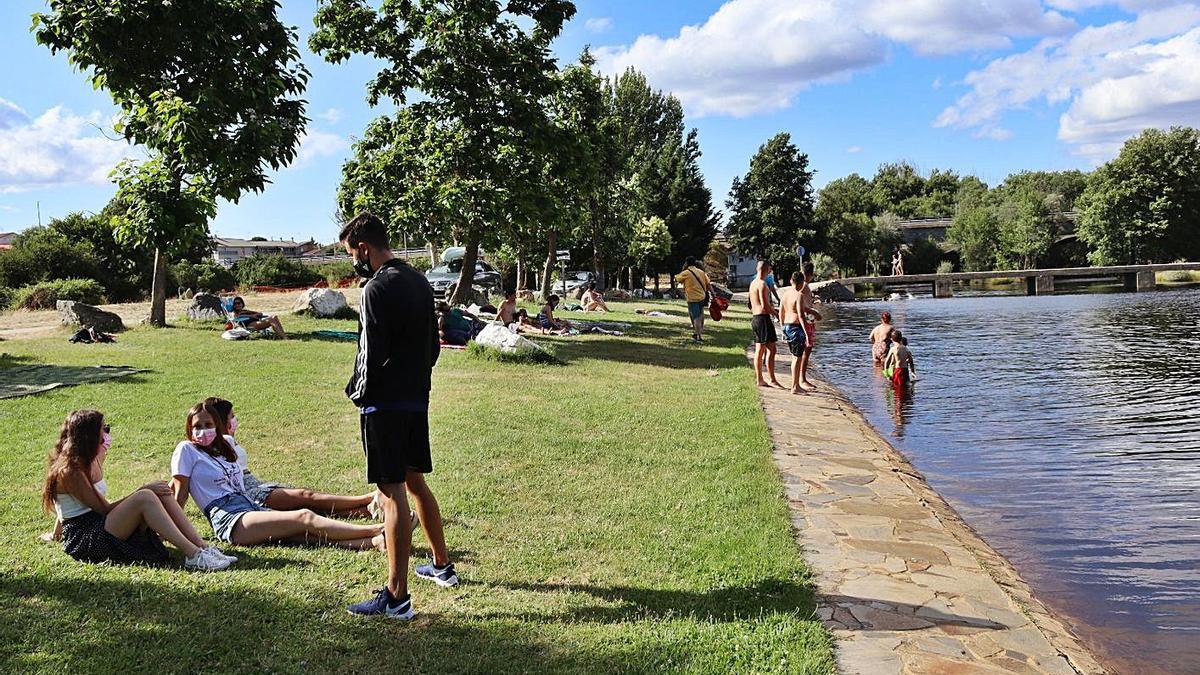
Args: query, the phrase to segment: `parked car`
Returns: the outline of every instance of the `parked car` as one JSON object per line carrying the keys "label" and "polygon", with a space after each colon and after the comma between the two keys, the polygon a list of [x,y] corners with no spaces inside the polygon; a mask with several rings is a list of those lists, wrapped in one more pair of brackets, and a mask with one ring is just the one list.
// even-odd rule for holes
{"label": "parked car", "polygon": [[594,280],[594,274],[588,271],[566,271],[565,292],[564,294],[564,283],[562,279],[555,280],[551,283],[550,292],[554,294],[570,296],[576,291],[584,287],[589,283]]}
{"label": "parked car", "polygon": [[[426,276],[436,297],[441,298],[445,297],[449,289],[458,282],[462,268],[462,258],[457,258],[433,268],[426,272]],[[484,261],[477,261],[473,285],[487,289],[495,288],[499,285],[501,277],[500,273]]]}

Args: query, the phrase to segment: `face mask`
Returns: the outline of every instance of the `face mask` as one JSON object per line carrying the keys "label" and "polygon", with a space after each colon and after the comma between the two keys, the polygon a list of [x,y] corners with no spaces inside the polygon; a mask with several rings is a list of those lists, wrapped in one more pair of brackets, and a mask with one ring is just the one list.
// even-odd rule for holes
{"label": "face mask", "polygon": [[201,430],[193,430],[192,435],[195,442],[203,446],[208,446],[216,439],[216,429],[203,429]]}
{"label": "face mask", "polygon": [[365,278],[369,278],[374,274],[370,266],[369,258],[364,260],[354,259],[352,266],[355,273],[359,276]]}
{"label": "face mask", "polygon": [[238,421],[236,416],[231,416],[229,421],[228,428],[230,435],[234,435],[238,427]]}
{"label": "face mask", "polygon": [[100,446],[102,451],[106,452],[110,449],[112,440],[110,433],[102,432],[102,437]]}

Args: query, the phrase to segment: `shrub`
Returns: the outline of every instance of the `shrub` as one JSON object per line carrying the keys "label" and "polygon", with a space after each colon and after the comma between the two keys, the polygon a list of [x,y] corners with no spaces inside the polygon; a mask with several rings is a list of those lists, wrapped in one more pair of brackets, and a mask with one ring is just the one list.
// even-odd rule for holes
{"label": "shrub", "polygon": [[949,274],[954,272],[954,266],[952,262],[948,260],[944,260],[938,264],[936,272],[938,274]]}
{"label": "shrub", "polygon": [[103,303],[103,287],[93,279],[60,279],[26,286],[16,290],[11,299],[11,305],[15,308],[34,310],[54,309],[58,300],[72,300],[94,305]]}
{"label": "shrub", "polygon": [[70,278],[100,278],[98,261],[90,243],[71,239],[46,227],[38,226],[21,232],[14,240],[12,249],[0,254],[0,286],[15,288],[50,280]]}
{"label": "shrub", "polygon": [[817,280],[827,280],[832,279],[834,275],[838,270],[837,264],[831,256],[823,253],[815,253],[811,255],[810,261],[814,267],[814,278]]}
{"label": "shrub", "polygon": [[0,286],[0,310],[9,308],[14,293],[14,289],[2,286]]}
{"label": "shrub", "polygon": [[1159,273],[1159,279],[1164,282],[1171,283],[1188,283],[1196,281],[1200,281],[1200,272],[1185,270],[1172,270]]}
{"label": "shrub", "polygon": [[468,357],[485,361],[513,364],[564,365],[561,361],[548,351],[539,350],[519,353],[512,353],[504,352],[498,349],[475,342],[470,342],[467,346],[466,352]]}
{"label": "shrub", "polygon": [[430,257],[415,257],[407,260],[410,265],[418,271],[425,272],[431,269]]}
{"label": "shrub", "polygon": [[213,261],[206,261],[199,263],[192,263],[184,261],[172,265],[169,270],[169,274],[175,286],[190,289],[197,292],[203,289],[212,292],[233,290],[238,283],[232,271]]}
{"label": "shrub", "polygon": [[276,254],[254,256],[237,261],[232,269],[239,286],[263,286],[298,287],[311,285],[320,281],[322,277],[316,270],[299,261]]}
{"label": "shrub", "polygon": [[356,274],[353,269],[352,263],[348,261],[338,261],[334,262],[323,263],[312,268],[317,274],[324,278],[330,287],[337,287],[342,281],[356,277]]}

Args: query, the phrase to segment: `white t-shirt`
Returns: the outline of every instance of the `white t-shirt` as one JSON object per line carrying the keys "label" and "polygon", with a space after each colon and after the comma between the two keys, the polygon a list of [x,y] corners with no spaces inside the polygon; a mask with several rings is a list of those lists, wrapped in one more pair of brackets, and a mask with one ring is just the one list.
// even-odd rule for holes
{"label": "white t-shirt", "polygon": [[189,441],[181,441],[174,451],[171,462],[172,475],[189,478],[189,494],[202,509],[206,507],[213,501],[232,493],[240,493],[244,490],[242,466],[235,462],[231,462],[208,454]]}
{"label": "white t-shirt", "polygon": [[233,448],[237,456],[237,464],[242,467],[244,471],[248,471],[248,457],[247,453],[236,441],[232,435],[225,435],[224,438]]}

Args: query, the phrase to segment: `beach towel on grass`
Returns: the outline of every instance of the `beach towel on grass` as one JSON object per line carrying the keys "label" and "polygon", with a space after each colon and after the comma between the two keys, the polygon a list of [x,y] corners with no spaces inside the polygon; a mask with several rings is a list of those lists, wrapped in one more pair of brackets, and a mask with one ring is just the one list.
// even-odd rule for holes
{"label": "beach towel on grass", "polygon": [[4,399],[43,393],[57,388],[104,381],[147,371],[143,369],[121,366],[71,366],[49,365],[24,365],[8,368],[0,368],[0,399]]}

